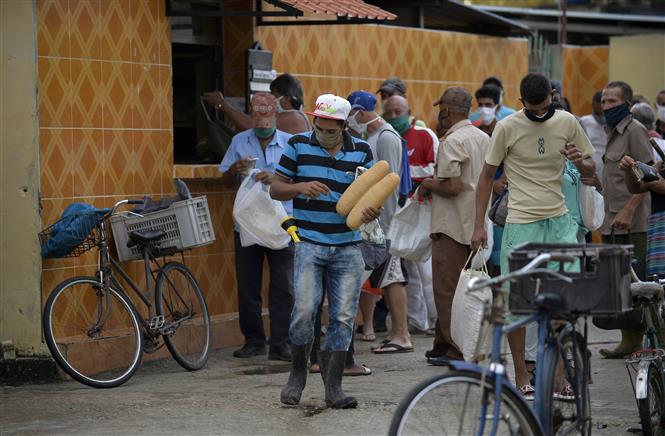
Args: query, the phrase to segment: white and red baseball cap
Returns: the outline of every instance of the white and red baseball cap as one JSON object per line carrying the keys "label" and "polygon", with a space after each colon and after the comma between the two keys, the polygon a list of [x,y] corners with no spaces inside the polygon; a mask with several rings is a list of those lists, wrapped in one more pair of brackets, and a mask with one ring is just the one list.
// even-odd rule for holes
{"label": "white and red baseball cap", "polygon": [[345,121],[347,118],[351,110],[351,105],[345,98],[331,94],[325,94],[318,97],[316,101],[315,111],[306,113],[312,116],[329,119]]}

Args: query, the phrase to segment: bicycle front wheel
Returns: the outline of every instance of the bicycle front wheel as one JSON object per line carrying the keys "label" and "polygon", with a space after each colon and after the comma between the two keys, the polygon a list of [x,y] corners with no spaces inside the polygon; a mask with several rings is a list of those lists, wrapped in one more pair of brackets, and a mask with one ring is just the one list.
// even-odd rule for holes
{"label": "bicycle front wheel", "polygon": [[591,407],[589,387],[590,371],[590,364],[589,357],[590,353],[587,348],[585,339],[580,333],[570,330],[566,330],[560,338],[560,348],[563,359],[564,370],[567,382],[572,386],[575,393],[576,398],[575,402],[569,403],[559,402],[558,406],[563,419],[575,424],[574,431],[565,431],[565,434],[571,434],[590,435],[592,426],[591,417]]}
{"label": "bicycle front wheel", "polygon": [[665,406],[663,396],[664,395],[661,376],[656,365],[649,365],[648,372],[647,397],[643,399],[638,399],[638,410],[641,422],[643,436],[663,435],[663,417],[665,414]]}
{"label": "bicycle front wheel", "polygon": [[[494,418],[495,390],[494,381],[488,378],[483,381],[480,373],[465,371],[453,371],[435,376],[417,385],[400,403],[393,417],[389,431],[390,436],[449,434],[458,435],[477,435],[484,420],[483,434],[491,434]],[[541,435],[539,425],[528,406],[512,391],[507,388],[502,390],[497,435]],[[481,412],[483,403],[486,405],[484,416]]]}
{"label": "bicycle front wheel", "polygon": [[141,364],[143,340],[138,319],[126,297],[113,288],[104,289],[101,283],[94,277],[76,277],[60,283],[51,293],[46,303],[43,315],[43,324],[45,339],[51,353],[58,364],[69,376],[82,383],[93,387],[102,388],[114,387],[128,381]]}
{"label": "bicycle front wheel", "polygon": [[170,262],[163,266],[158,276],[156,288],[156,309],[158,315],[163,315],[165,319],[164,330],[164,340],[166,345],[176,361],[187,370],[199,370],[207,363],[211,333],[210,320],[207,306],[198,283],[189,269],[180,263],[176,262]]}

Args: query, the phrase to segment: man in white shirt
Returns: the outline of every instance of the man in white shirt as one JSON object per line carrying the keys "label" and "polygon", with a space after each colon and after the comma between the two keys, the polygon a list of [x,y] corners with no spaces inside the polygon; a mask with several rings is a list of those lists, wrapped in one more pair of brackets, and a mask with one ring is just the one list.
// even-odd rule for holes
{"label": "man in white shirt", "polygon": [[592,113],[581,117],[580,121],[589,139],[595,150],[592,156],[599,178],[602,178],[603,160],[607,143],[607,134],[604,128],[606,124],[601,103],[602,92],[598,91],[593,95],[592,102]]}

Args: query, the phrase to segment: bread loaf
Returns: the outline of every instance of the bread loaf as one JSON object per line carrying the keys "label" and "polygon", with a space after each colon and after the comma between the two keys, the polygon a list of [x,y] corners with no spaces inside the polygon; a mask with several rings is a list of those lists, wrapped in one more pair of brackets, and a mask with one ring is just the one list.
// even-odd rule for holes
{"label": "bread loaf", "polygon": [[368,190],[387,175],[389,171],[389,165],[387,161],[383,160],[373,165],[370,169],[361,175],[348,187],[339,200],[336,206],[336,212],[343,216],[347,216],[358,201]]}
{"label": "bread loaf", "polygon": [[372,187],[360,198],[352,209],[347,218],[347,226],[353,230],[358,229],[362,223],[362,211],[369,206],[377,208],[381,207],[389,197],[393,194],[400,184],[400,177],[395,173],[390,173],[378,182]]}

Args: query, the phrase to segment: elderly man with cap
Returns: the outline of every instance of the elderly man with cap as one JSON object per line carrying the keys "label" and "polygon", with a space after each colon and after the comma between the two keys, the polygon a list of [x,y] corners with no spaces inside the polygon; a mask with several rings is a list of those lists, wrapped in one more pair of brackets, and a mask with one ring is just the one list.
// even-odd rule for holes
{"label": "elderly man with cap", "polygon": [[[397,96],[406,97],[406,84],[400,79],[396,77],[392,77],[385,80],[377,91],[376,93],[380,95],[381,99],[381,108],[385,119],[386,116],[386,103],[389,98],[393,96]],[[423,120],[418,119],[409,112],[408,121],[410,124],[414,124],[420,127],[426,128],[427,126]]]}
{"label": "elderly man with cap", "polygon": [[[359,135],[366,136],[376,161],[384,160],[388,162],[391,172],[402,174],[402,165],[408,165],[408,162],[402,162],[403,150],[402,139],[392,126],[385,121],[376,111],[376,99],[374,95],[365,91],[356,91],[348,97],[352,109],[349,116],[348,125],[349,129]],[[407,322],[406,272],[402,259],[392,256],[383,265],[373,271],[370,280],[371,287],[383,289],[391,316],[391,327],[387,340],[379,346],[372,349],[375,354],[385,354],[411,352],[413,348]],[[381,227],[386,235],[398,206],[399,192],[395,190],[385,203],[380,218]],[[363,298],[368,297],[363,293]]]}
{"label": "elderly man with cap", "polygon": [[471,238],[474,230],[475,204],[475,192],[478,180],[490,142],[489,136],[472,125],[469,116],[473,97],[462,87],[449,87],[435,104],[439,106],[439,120],[446,132],[439,146],[435,176],[421,182],[421,188],[432,193],[432,217],[431,221],[432,255],[432,273],[434,288],[434,295],[438,318],[432,350],[426,353],[429,363],[442,364],[447,360],[463,359],[461,352],[453,341],[451,335],[451,314],[452,304],[459,277],[471,252]]}
{"label": "elderly man with cap", "polygon": [[[298,404],[305,386],[308,370],[308,359],[314,337],[315,320],[323,295],[323,277],[327,284],[329,322],[325,343],[318,356],[324,382],[326,405],[335,408],[351,408],[357,406],[357,400],[343,393],[341,382],[358,306],[364,262],[358,243],[361,239],[359,231],[351,230],[346,224],[346,218],[336,213],[336,205],[344,191],[353,183],[356,167],[370,168],[373,163],[372,152],[367,143],[352,136],[344,130],[351,106],[347,100],[329,93],[318,97],[313,115],[313,131],[295,135],[290,140],[281,158],[270,192],[274,199],[284,201],[293,199],[293,211],[302,242],[295,244],[294,277],[294,305],[289,332],[292,348],[292,366],[288,382],[281,392],[280,402],[290,405]],[[368,222],[378,217],[380,210],[368,206],[363,212],[363,221]]]}
{"label": "elderly man with cap", "polygon": [[[414,191],[424,179],[433,177],[439,144],[439,140],[434,132],[425,127],[420,127],[408,121],[409,113],[409,104],[406,98],[395,94],[386,101],[384,116],[386,120],[402,137],[406,143],[408,154],[408,162]],[[406,286],[407,300],[407,314],[409,330],[416,331],[434,333],[437,316],[432,287],[432,270],[431,259],[425,262],[415,262],[404,259],[404,263],[408,278],[408,282]]]}
{"label": "elderly man with cap", "polygon": [[[288,329],[292,304],[293,246],[280,250],[273,250],[257,245],[242,247],[237,229],[235,233],[235,256],[239,319],[240,328],[245,338],[244,346],[232,354],[236,357],[244,358],[265,354],[265,336],[262,313],[262,278],[264,258],[268,260],[270,275],[269,293],[270,341],[269,360],[290,360],[290,352],[287,345]],[[268,185],[272,183],[275,170],[291,135],[276,129],[275,97],[267,93],[256,93],[251,102],[251,112],[252,128],[236,134],[219,167],[223,174],[222,179],[228,185],[234,185],[249,174],[250,165],[261,171],[255,175],[256,180]],[[285,201],[284,205],[287,212],[291,211],[291,201]]]}

